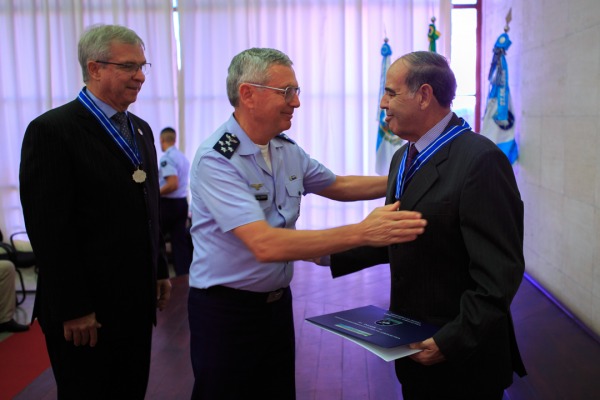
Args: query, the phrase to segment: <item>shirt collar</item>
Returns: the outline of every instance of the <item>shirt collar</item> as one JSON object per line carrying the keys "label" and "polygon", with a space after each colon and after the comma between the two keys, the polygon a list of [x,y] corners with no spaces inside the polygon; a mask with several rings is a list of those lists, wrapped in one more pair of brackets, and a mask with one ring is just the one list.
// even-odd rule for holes
{"label": "shirt collar", "polygon": [[415,143],[416,149],[421,152],[430,144],[441,135],[448,124],[453,114],[451,110],[447,115],[443,118],[433,127]]}
{"label": "shirt collar", "polygon": [[91,91],[86,88],[86,90],[85,88],[87,94],[92,100],[101,110],[106,116],[106,117],[110,119],[113,115],[117,113],[117,111],[107,104],[101,100],[96,97]]}

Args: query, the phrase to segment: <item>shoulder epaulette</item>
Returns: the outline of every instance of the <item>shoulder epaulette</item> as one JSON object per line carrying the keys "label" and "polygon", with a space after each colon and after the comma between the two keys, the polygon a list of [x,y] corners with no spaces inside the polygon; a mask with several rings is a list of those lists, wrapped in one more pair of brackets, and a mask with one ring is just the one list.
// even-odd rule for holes
{"label": "shoulder epaulette", "polygon": [[230,159],[236,150],[240,143],[236,136],[234,134],[226,132],[217,142],[212,148],[224,156],[228,159]]}
{"label": "shoulder epaulette", "polygon": [[287,141],[291,143],[296,144],[294,141],[285,134],[283,133],[280,134],[275,137],[278,138],[279,138]]}

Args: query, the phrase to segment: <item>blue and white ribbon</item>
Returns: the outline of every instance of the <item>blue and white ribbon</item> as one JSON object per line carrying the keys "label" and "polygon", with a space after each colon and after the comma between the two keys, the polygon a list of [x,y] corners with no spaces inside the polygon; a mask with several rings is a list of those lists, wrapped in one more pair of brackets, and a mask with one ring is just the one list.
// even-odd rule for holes
{"label": "blue and white ribbon", "polygon": [[[96,118],[104,128],[109,135],[117,144],[128,157],[134,166],[134,167],[139,168],[142,163],[139,151],[137,147],[132,148],[126,140],[122,137],[120,133],[113,125],[110,120],[98,106],[93,101],[88,95],[85,88],[83,88],[78,95],[78,99]],[[129,121],[131,132],[134,132],[133,127]],[[135,144],[135,137],[134,142]]]}
{"label": "blue and white ribbon", "polygon": [[397,178],[396,193],[396,199],[399,200],[403,193],[406,184],[423,165],[441,148],[452,141],[455,138],[466,131],[470,131],[472,129],[466,121],[462,120],[462,124],[453,126],[445,131],[422,151],[418,155],[405,175],[406,161],[408,151],[405,151],[402,161],[401,161]]}

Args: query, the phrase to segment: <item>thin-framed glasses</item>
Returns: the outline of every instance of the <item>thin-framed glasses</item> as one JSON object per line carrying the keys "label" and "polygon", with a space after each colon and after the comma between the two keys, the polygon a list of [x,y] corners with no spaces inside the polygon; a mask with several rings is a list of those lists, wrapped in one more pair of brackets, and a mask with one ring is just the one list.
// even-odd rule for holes
{"label": "thin-framed glasses", "polygon": [[278,91],[283,93],[286,102],[289,103],[293,100],[295,95],[299,96],[301,91],[299,86],[297,87],[289,86],[283,89],[259,84],[251,83],[246,83],[250,85],[261,88],[265,88]]}
{"label": "thin-framed glasses", "polygon": [[151,67],[151,63],[144,63],[140,64],[134,63],[119,63],[97,60],[94,62],[102,64],[114,65],[126,72],[134,74],[141,69],[142,73],[146,76],[150,71]]}

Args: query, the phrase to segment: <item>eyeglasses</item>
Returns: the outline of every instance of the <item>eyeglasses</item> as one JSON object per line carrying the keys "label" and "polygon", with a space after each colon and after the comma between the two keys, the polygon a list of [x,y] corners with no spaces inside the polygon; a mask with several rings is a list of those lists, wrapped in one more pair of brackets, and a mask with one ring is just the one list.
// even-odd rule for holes
{"label": "eyeglasses", "polygon": [[301,91],[299,86],[297,87],[289,86],[283,89],[281,88],[272,87],[253,83],[246,83],[252,86],[263,88],[265,88],[275,90],[283,93],[286,102],[289,103],[294,99],[294,95],[295,95],[299,96]]}
{"label": "eyeglasses", "polygon": [[144,63],[140,64],[134,63],[119,63],[97,60],[94,62],[102,64],[114,65],[118,67],[122,70],[128,73],[134,74],[141,69],[142,73],[146,76],[150,71],[151,63]]}

